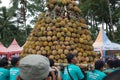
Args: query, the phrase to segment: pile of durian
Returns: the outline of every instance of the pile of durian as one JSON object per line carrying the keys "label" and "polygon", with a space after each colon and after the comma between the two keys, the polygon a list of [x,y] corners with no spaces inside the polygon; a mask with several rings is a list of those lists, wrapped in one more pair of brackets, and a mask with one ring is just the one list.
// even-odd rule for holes
{"label": "pile of durian", "polygon": [[66,56],[68,54],[73,53],[71,54],[76,54],[78,55],[79,63],[85,63],[83,64],[92,63],[97,60],[96,54],[93,50],[93,45],[92,47],[93,42],[92,40],[91,33],[88,29],[88,27],[86,24],[85,20],[80,16],[81,12],[76,3],[74,0],[49,0],[46,3],[47,10],[43,13],[41,13],[34,27],[34,28],[28,37],[21,55],[23,57],[30,54],[41,54],[46,56],[54,60],[56,64],[57,63],[67,63]]}

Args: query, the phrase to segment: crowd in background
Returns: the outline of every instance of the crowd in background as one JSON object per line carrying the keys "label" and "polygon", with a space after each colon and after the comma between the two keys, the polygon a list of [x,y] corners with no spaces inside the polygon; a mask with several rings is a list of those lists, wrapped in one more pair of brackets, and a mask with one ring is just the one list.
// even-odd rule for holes
{"label": "crowd in background", "polygon": [[77,59],[76,55],[72,54],[68,54],[66,57],[68,62],[68,64],[67,66],[61,65],[58,66],[54,65],[54,60],[50,59],[47,58],[47,57],[40,55],[30,55],[26,57],[21,59],[18,57],[14,57],[9,60],[6,58],[5,57],[0,60],[0,80],[119,80],[120,76],[120,60],[116,58],[110,58],[110,57],[105,60],[107,61],[99,60],[94,63],[94,65],[90,64],[84,67],[79,67],[81,66],[75,65],[78,63],[78,59]]}

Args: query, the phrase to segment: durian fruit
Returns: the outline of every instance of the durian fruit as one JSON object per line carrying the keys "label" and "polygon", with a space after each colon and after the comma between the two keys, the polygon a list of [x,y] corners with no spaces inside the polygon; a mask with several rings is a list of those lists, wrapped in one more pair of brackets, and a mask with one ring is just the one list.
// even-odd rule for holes
{"label": "durian fruit", "polygon": [[81,12],[74,0],[48,0],[48,1],[46,4],[46,5],[48,9],[45,13],[41,13],[40,16],[39,16],[34,28],[28,37],[21,55],[23,57],[30,54],[41,54],[50,58],[51,59],[52,59],[57,63],[67,63],[66,55],[71,53],[73,54],[77,54],[78,56],[79,63],[87,64],[88,63],[93,63],[98,59],[95,52],[93,50],[93,45],[92,47],[93,42],[92,40],[91,33],[88,28],[88,27],[84,18],[80,18],[82,17],[79,15]]}

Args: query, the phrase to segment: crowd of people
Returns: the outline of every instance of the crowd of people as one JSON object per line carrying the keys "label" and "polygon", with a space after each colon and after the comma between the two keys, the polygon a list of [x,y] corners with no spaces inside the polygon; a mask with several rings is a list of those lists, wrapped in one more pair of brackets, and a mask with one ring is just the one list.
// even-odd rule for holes
{"label": "crowd of people", "polygon": [[88,66],[84,67],[84,68],[77,65],[76,65],[78,62],[77,56],[74,54],[69,54],[66,56],[68,63],[68,65],[66,66],[61,65],[57,66],[54,65],[54,60],[50,59],[47,58],[47,57],[40,55],[29,55],[25,57],[20,59],[19,57],[14,57],[10,60],[9,60],[6,58],[2,58],[0,61],[0,80],[120,80],[120,60],[118,59],[113,59],[109,58],[105,61],[101,60],[96,61],[94,65],[88,64]]}

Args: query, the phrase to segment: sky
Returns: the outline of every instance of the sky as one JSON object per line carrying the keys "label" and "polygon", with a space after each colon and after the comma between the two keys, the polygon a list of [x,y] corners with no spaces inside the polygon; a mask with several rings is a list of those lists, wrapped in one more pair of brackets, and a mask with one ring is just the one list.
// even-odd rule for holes
{"label": "sky", "polygon": [[8,8],[9,6],[10,8],[10,1],[12,0],[1,0],[2,2],[2,4],[0,4],[0,7],[5,6]]}
{"label": "sky", "polygon": [[[0,5],[0,7],[5,6],[8,8],[13,4],[10,4],[11,0],[1,0],[2,2]],[[33,26],[32,23],[31,25],[29,20],[27,20],[26,24],[28,24],[32,26]],[[31,20],[34,18],[29,18]]]}
{"label": "sky", "polygon": [[[12,0],[1,0],[2,2],[2,4],[0,4],[0,7],[5,6],[8,8],[11,6],[10,1]],[[28,20],[26,23],[31,25],[32,27],[33,25],[32,26]],[[33,19],[31,18],[30,18],[31,20]]]}

